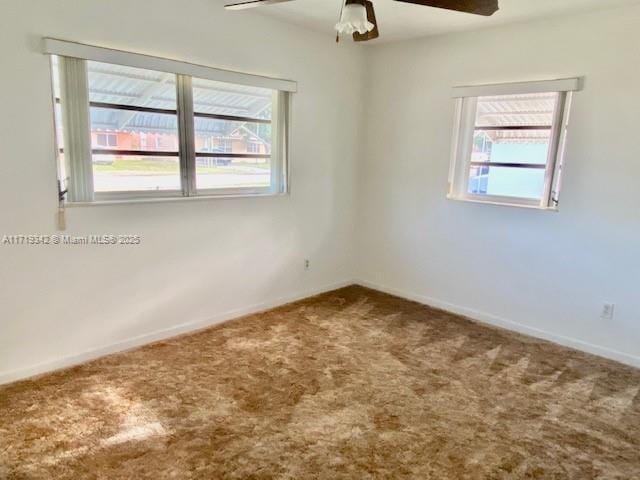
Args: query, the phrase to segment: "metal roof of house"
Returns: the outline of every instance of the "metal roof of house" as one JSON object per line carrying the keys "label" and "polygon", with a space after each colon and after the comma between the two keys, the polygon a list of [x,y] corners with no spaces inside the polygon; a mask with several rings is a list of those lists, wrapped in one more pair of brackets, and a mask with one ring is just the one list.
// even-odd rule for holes
{"label": "metal roof of house", "polygon": [[[176,94],[175,75],[168,73],[151,71],[130,67],[92,62],[88,62],[89,78],[89,88],[92,101],[119,103],[157,108],[176,108]],[[203,113],[214,113],[249,117],[268,118],[260,115],[271,102],[272,91],[267,89],[198,79],[193,79],[194,110]]]}
{"label": "metal roof of house", "polygon": [[508,127],[521,127],[529,126],[540,127],[552,125],[557,99],[557,92],[520,95],[498,96],[479,97],[477,107],[476,127],[507,127],[505,130],[493,130],[485,133],[495,141],[513,143],[520,142],[535,143],[548,141],[550,131],[537,129],[525,130],[508,129]]}
{"label": "metal roof of house", "polygon": [[[90,102],[96,102],[164,109],[176,109],[176,78],[174,74],[91,61],[87,62]],[[206,113],[265,119],[271,119],[272,91],[264,88],[245,86],[199,79],[193,79],[193,92],[194,110],[199,113]],[[91,108],[92,125],[95,129],[177,133],[177,120],[175,116],[155,113],[127,111],[102,108]],[[213,134],[229,134],[248,122],[195,118],[195,128],[198,133]],[[59,89],[57,79],[54,74],[54,87],[58,96]]]}

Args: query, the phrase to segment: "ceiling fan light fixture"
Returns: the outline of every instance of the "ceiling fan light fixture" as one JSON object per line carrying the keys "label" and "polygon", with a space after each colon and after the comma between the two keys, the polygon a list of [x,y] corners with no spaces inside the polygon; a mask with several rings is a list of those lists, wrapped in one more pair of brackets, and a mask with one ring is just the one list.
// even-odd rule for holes
{"label": "ceiling fan light fixture", "polygon": [[336,31],[341,34],[351,35],[356,32],[362,34],[372,31],[376,26],[368,20],[367,13],[364,0],[360,1],[348,1],[344,6],[340,20],[335,26]]}

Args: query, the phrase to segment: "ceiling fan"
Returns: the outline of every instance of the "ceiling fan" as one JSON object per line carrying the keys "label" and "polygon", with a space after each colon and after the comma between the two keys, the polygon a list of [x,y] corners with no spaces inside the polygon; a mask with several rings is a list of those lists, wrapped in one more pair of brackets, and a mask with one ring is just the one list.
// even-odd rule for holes
{"label": "ceiling fan", "polygon": [[[354,41],[367,41],[379,37],[379,32],[372,0],[345,0],[340,16],[340,20],[335,27],[338,33],[336,40],[338,42],[340,34],[352,35]],[[485,16],[491,16],[499,9],[498,0],[394,0],[401,2],[456,11]],[[237,0],[225,5],[225,9],[236,10],[285,2],[292,0]]]}

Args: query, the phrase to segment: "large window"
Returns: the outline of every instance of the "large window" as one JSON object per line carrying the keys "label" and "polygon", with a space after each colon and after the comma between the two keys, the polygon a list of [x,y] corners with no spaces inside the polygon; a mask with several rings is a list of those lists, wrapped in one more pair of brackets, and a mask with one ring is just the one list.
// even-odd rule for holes
{"label": "large window", "polygon": [[[223,71],[139,55],[50,40],[48,53],[62,53],[52,57],[55,110],[61,191],[67,191],[68,201],[79,202],[174,196],[277,194],[286,191],[289,92],[294,91],[291,82]],[[80,56],[64,55],[69,49],[80,49]],[[168,69],[141,68],[146,65]]]}
{"label": "large window", "polygon": [[463,87],[455,90],[460,94],[457,104],[455,131],[449,196],[456,199],[554,209],[558,207],[564,145],[567,129],[571,91],[577,89],[578,81],[570,80],[499,85],[479,87]]}

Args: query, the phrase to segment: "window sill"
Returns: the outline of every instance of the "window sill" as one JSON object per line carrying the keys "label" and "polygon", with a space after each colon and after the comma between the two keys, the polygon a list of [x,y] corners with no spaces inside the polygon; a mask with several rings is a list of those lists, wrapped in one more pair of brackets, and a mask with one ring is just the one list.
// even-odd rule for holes
{"label": "window sill", "polygon": [[507,202],[477,199],[454,196],[455,195],[447,195],[447,199],[459,202],[471,203],[480,204],[485,204],[497,206],[508,207],[513,207],[526,209],[533,210],[537,210],[549,212],[559,212],[558,207],[543,207],[536,205],[525,204],[512,202]]}
{"label": "window sill", "polygon": [[273,197],[279,197],[288,196],[290,192],[282,193],[265,193],[241,194],[198,195],[186,197],[182,196],[154,197],[125,198],[109,200],[101,200],[90,202],[65,202],[65,208],[101,206],[116,205],[159,203],[187,202],[198,201],[203,201],[217,199],[229,199]]}

